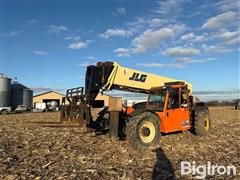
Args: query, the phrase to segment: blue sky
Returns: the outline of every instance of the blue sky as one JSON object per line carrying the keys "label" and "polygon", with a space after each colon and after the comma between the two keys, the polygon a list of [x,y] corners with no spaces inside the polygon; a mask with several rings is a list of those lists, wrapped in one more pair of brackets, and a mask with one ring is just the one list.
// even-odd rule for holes
{"label": "blue sky", "polygon": [[196,1],[192,0],[180,1],[102,1],[55,1],[33,1],[0,0],[1,30],[1,43],[2,69],[3,73],[12,78],[17,77],[20,82],[39,92],[51,89],[62,91],[66,89],[84,85],[85,66],[96,62],[108,60],[115,61],[124,66],[152,73],[192,82],[194,91],[201,93],[218,92],[233,93],[234,97],[239,96],[239,39],[240,35],[239,20],[239,1]]}

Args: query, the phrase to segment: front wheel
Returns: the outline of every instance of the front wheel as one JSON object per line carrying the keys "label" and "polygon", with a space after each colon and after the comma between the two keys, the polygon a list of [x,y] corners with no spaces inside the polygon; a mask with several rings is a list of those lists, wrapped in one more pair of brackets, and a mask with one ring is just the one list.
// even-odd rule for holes
{"label": "front wheel", "polygon": [[128,141],[135,150],[143,150],[151,146],[155,145],[159,143],[160,133],[160,119],[154,114],[150,112],[144,112],[140,114],[133,116],[129,119],[129,121],[126,126],[126,136]]}

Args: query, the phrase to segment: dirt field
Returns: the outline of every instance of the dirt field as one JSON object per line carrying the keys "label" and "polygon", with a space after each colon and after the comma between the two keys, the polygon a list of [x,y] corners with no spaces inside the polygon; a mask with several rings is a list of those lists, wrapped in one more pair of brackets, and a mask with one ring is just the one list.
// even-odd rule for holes
{"label": "dirt field", "polygon": [[180,165],[181,161],[195,161],[196,165],[205,164],[210,160],[212,164],[225,165],[235,165],[237,168],[237,176],[207,176],[208,179],[240,179],[240,111],[234,110],[230,107],[212,107],[210,110],[213,130],[212,135],[205,138],[197,137],[188,132],[170,135],[162,137],[158,148],[141,153],[131,151],[126,141],[110,141],[107,134],[103,135],[95,134],[95,132],[86,132],[75,124],[65,124],[65,127],[59,127],[59,113],[36,113],[0,116],[0,179],[153,179],[193,179],[194,175],[181,176],[180,171]]}

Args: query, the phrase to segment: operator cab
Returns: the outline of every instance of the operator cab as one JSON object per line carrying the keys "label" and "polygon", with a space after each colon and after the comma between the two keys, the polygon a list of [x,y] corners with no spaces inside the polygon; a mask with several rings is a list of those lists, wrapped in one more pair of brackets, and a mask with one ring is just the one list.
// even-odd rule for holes
{"label": "operator cab", "polygon": [[[183,108],[187,107],[189,104],[189,99],[188,94],[189,96],[189,91],[186,84],[184,83],[182,84],[177,84],[164,86],[151,88],[148,98],[147,108],[152,110],[157,111],[163,112],[164,108],[167,109],[174,109],[182,107]],[[166,102],[167,107],[164,107],[165,103]],[[167,98],[167,102],[165,101]]]}
{"label": "operator cab", "polygon": [[190,128],[190,115],[189,90],[187,85],[183,82],[174,82],[172,83],[165,83],[165,86],[151,88],[151,90],[149,94],[148,101],[146,107],[147,109],[155,112],[160,117],[161,121],[161,130],[163,133],[167,133],[171,132],[180,131],[186,130]]}

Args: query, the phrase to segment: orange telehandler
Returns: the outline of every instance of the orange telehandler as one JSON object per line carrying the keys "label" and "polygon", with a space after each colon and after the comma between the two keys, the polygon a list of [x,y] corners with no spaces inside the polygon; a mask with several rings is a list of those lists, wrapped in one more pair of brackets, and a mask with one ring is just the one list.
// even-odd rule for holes
{"label": "orange telehandler", "polygon": [[[85,85],[85,94],[82,93],[77,96],[71,96],[73,99],[68,98],[69,103],[79,101],[79,106],[76,106],[81,115],[75,112],[75,118],[78,118],[85,122],[89,127],[93,127],[106,126],[107,122],[112,121],[111,116],[111,109],[116,109],[117,103],[114,103],[99,113],[97,119],[94,121],[91,113],[97,103],[95,99],[99,92],[102,92],[110,90],[122,90],[131,92],[148,94],[148,99],[144,102],[138,103],[130,107],[121,108],[121,112],[119,113],[117,125],[115,128],[119,136],[124,134],[131,145],[136,149],[141,150],[158,143],[161,135],[174,132],[190,130],[196,135],[205,136],[210,132],[211,127],[209,111],[203,102],[193,102],[192,89],[192,85],[186,82],[139,71],[121,66],[115,62],[99,62],[95,65],[87,67]],[[66,114],[74,114],[62,110],[62,118],[67,117]]]}

